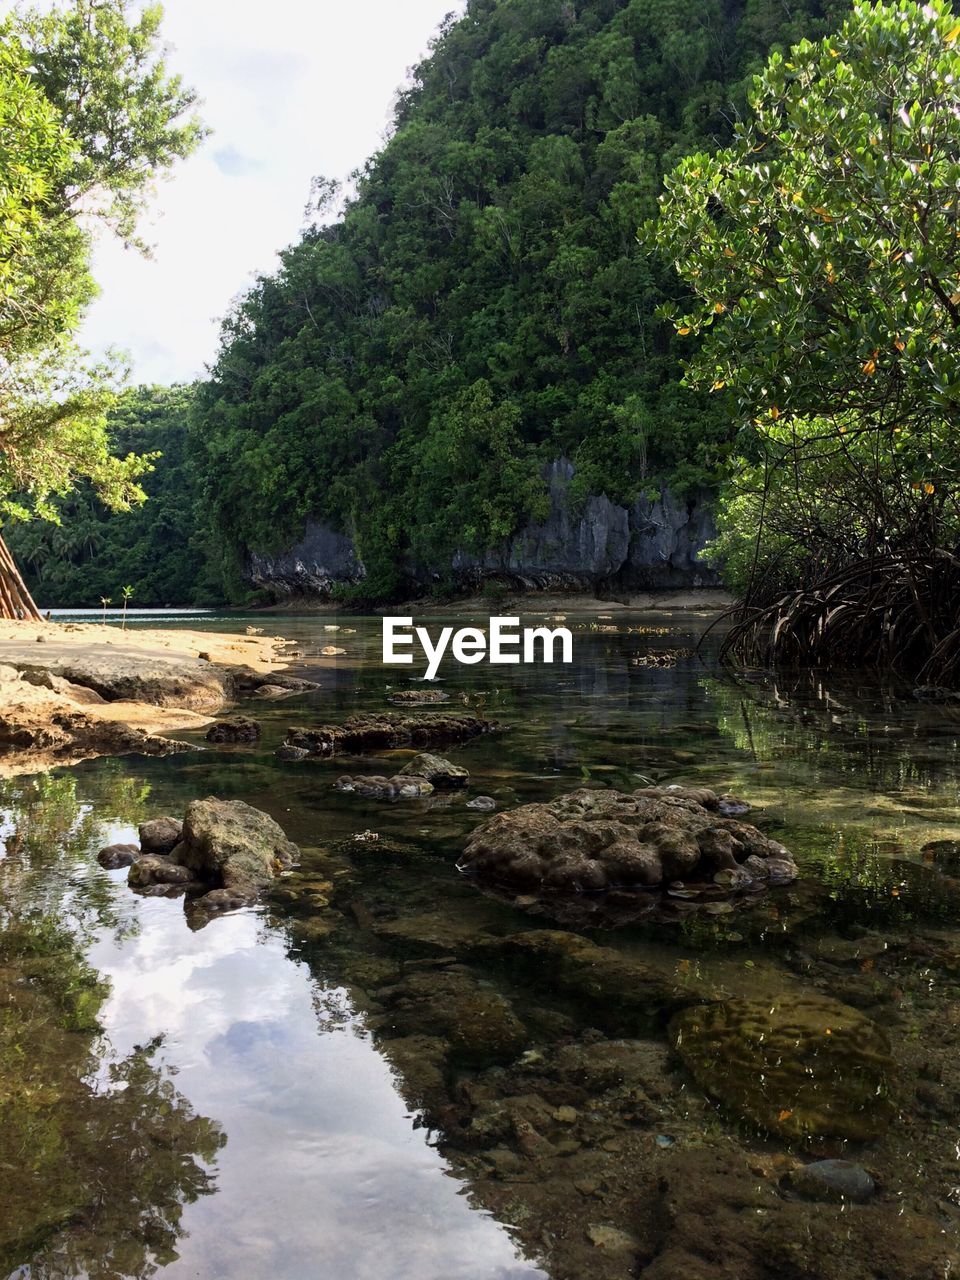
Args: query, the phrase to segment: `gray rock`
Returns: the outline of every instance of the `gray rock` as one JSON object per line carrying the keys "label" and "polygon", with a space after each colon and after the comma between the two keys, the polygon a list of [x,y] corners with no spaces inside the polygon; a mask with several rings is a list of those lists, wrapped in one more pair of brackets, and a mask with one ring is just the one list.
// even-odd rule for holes
{"label": "gray rock", "polygon": [[183,824],[182,839],[173,852],[173,860],[206,884],[209,889],[230,891],[222,896],[235,904],[254,901],[260,891],[281,871],[290,868],[299,860],[299,850],[286,836],[277,823],[266,814],[240,801],[222,801],[211,797],[204,800],[195,800],[188,805]]}
{"label": "gray rock", "polygon": [[298,762],[309,757],[311,753],[306,749],[285,743],[276,749],[275,755],[278,760],[285,762]]}
{"label": "gray rock", "polygon": [[494,812],[497,808],[497,802],[493,797],[482,795],[476,797],[468,802],[465,807],[472,810],[483,812]]}
{"label": "gray rock", "polygon": [[420,753],[399,770],[399,777],[411,775],[424,778],[436,788],[441,789],[461,788],[469,783],[469,772],[461,766],[452,763],[444,758],[428,753]]}
{"label": "gray rock", "polygon": [[256,742],[261,738],[262,728],[260,722],[244,716],[238,716],[227,719],[220,720],[210,726],[205,736],[207,741],[213,744],[248,743]]}
{"label": "gray rock", "polygon": [[351,538],[309,520],[302,539],[287,551],[271,556],[250,552],[247,568],[248,578],[257,586],[268,589],[280,596],[327,596],[338,583],[359,583],[366,575]]}
{"label": "gray rock", "polygon": [[732,894],[753,888],[756,878],[741,865],[752,855],[771,866],[767,884],[796,878],[797,870],[787,849],[751,825],[718,814],[723,797],[705,788],[645,787],[630,794],[581,788],[548,804],[528,804],[493,817],[476,828],[468,838],[458,866],[463,871],[512,889],[577,894],[615,888],[646,889],[712,881]]}
{"label": "gray rock", "polygon": [[182,822],[170,816],[164,816],[144,823],[139,826],[140,848],[145,854],[169,854],[181,840]]}
{"label": "gray rock", "polygon": [[130,866],[128,876],[128,885],[139,888],[157,885],[185,885],[193,883],[196,878],[189,869],[161,856],[147,855],[137,858]]}
{"label": "gray rock", "polygon": [[826,1159],[804,1166],[791,1174],[789,1179],[791,1188],[806,1199],[824,1201],[850,1201],[862,1204],[872,1198],[876,1191],[874,1179],[863,1167],[851,1161],[840,1159]]}
{"label": "gray rock", "polygon": [[106,847],[100,850],[97,855],[97,860],[104,868],[112,870],[130,866],[140,855],[140,850],[138,846],[131,844],[121,844]]}
{"label": "gray rock", "polygon": [[335,784],[337,790],[377,799],[395,800],[416,798],[431,795],[434,790],[432,783],[422,776],[407,774],[389,778],[382,776],[358,776],[342,775]]}
{"label": "gray rock", "polygon": [[[579,589],[606,586],[630,589],[715,587],[720,582],[716,570],[700,561],[700,552],[716,534],[711,497],[707,492],[681,498],[664,488],[654,497],[643,497],[629,507],[616,504],[604,495],[590,495],[580,504],[569,497],[576,467],[569,459],[559,457],[545,468],[544,478],[550,501],[550,513],[542,523],[525,527],[499,545],[481,554],[460,550],[446,563],[427,564],[409,563],[404,568],[413,586],[422,586],[451,573],[466,587],[491,579],[529,588]],[[328,596],[337,584],[358,584],[367,574],[352,538],[310,520],[299,542],[277,555],[248,554],[246,576],[255,585],[281,599]]]}

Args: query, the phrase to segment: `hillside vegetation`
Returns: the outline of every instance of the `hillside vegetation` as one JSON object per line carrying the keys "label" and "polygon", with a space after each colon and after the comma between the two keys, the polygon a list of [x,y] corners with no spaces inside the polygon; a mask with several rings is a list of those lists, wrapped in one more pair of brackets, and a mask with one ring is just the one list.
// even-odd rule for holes
{"label": "hillside vegetation", "polygon": [[481,550],[545,511],[541,464],[562,454],[576,461],[580,490],[630,499],[660,476],[679,486],[711,478],[727,447],[731,417],[723,404],[680,388],[678,358],[685,344],[654,313],[677,287],[671,271],[637,245],[637,228],[655,209],[664,174],[689,150],[723,144],[770,47],[825,30],[837,14],[810,0],[785,10],[770,0],[585,0],[470,0],[465,18],[449,22],[397,101],[393,136],[365,166],[342,218],[323,221],[335,191],[319,180],[314,223],[285,254],[277,274],[259,280],[227,320],[213,377],[200,391],[198,417],[206,511],[229,554],[274,549],[296,538],[310,514],[354,535],[370,574],[365,591],[385,596],[399,588],[398,568],[409,557],[438,567],[456,546]]}
{"label": "hillside vegetation", "polygon": [[[689,152],[726,145],[745,106],[749,81],[773,48],[834,28],[846,6],[803,0],[788,9],[769,0],[470,0],[464,17],[449,21],[397,100],[391,137],[359,172],[342,214],[334,185],[318,178],[303,238],[283,253],[279,271],[257,281],[224,322],[222,346],[209,380],[198,389],[190,451],[203,544],[217,549],[210,572],[230,598],[241,599],[246,550],[273,551],[297,539],[309,515],[353,536],[368,570],[364,596],[385,599],[403,590],[403,564],[417,561],[442,571],[453,549],[482,550],[546,511],[542,464],[563,454],[576,462],[578,490],[626,501],[664,480],[679,490],[712,482],[730,449],[733,417],[724,399],[680,387],[681,366],[693,345],[655,314],[661,302],[685,296],[669,264],[638,244],[637,228],[654,213],[664,174]],[[86,604],[103,585],[101,551],[84,579],[36,559],[54,592]],[[189,567],[171,571],[183,601],[197,597]],[[153,477],[162,489],[164,468],[181,466],[175,445]],[[135,520],[166,520],[159,503],[151,503]]]}

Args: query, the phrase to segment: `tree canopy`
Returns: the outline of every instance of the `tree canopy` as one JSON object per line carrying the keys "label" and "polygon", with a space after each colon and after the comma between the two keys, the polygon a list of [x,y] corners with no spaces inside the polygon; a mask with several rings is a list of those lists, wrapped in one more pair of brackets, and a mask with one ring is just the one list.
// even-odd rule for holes
{"label": "tree canopy", "polygon": [[[774,54],[752,88],[750,114],[724,149],[690,155],[667,178],[658,221],[647,224],[647,241],[661,245],[696,298],[684,313],[667,306],[680,336],[694,345],[686,381],[733,401],[745,424],[741,480],[727,500],[721,544],[748,595],[816,585],[839,573],[844,587],[820,592],[821,606],[805,614],[814,638],[827,626],[841,637],[855,618],[870,646],[916,648],[930,656],[957,620],[939,616],[943,601],[956,594],[943,580],[960,535],[956,430],[960,396],[960,22],[947,2],[913,3],[859,4],[834,35]],[[880,558],[915,630],[895,637],[888,596],[875,582]],[[863,657],[862,644],[850,642],[850,659]],[[783,625],[773,632],[779,640],[793,633]]]}
{"label": "tree canopy", "polygon": [[[144,498],[138,482],[150,461],[133,455],[121,460],[110,453],[105,414],[116,397],[119,369],[90,363],[73,346],[77,327],[96,290],[90,271],[91,243],[99,223],[130,239],[153,178],[197,145],[203,130],[193,114],[194,95],[167,72],[159,32],[162,9],[152,5],[137,17],[129,0],[75,0],[47,11],[14,10],[0,22],[0,519],[56,518],[52,497],[65,494],[79,479],[87,479],[106,503],[121,510]],[[7,613],[18,608],[6,598],[0,602]]]}

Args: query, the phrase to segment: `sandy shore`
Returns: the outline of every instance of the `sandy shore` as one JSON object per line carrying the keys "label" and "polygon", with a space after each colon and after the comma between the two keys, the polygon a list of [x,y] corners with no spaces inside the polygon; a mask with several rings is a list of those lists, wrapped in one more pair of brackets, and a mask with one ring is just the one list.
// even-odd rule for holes
{"label": "sandy shore", "polygon": [[68,623],[43,625],[0,622],[0,776],[28,772],[106,754],[166,754],[181,747],[165,735],[202,728],[235,697],[247,693],[282,696],[285,684],[304,685],[283,675],[285,639],[275,636],[227,635],[188,630],[121,630],[116,627]]}
{"label": "sandy shore", "polygon": [[280,653],[287,642],[282,637],[237,635],[187,630],[136,629],[122,631],[118,626],[54,622],[39,626],[29,623],[0,621],[0,664],[14,663],[18,660],[34,658],[48,665],[55,658],[75,658],[108,651],[120,656],[168,661],[199,660],[202,653],[215,663],[248,665],[263,673],[283,662]]}

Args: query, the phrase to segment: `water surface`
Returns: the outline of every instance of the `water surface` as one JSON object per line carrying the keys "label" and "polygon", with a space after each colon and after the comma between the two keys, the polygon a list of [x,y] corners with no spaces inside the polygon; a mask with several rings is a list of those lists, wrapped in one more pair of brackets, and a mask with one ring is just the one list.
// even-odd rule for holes
{"label": "water surface", "polygon": [[[791,1274],[820,1277],[949,1275],[960,1171],[956,1131],[957,886],[923,852],[932,841],[960,840],[957,757],[960,713],[861,678],[830,684],[810,673],[777,682],[760,672],[725,676],[691,651],[709,618],[620,614],[575,618],[575,664],[522,668],[443,665],[441,689],[509,729],[445,753],[471,771],[468,793],[390,804],[338,793],[331,786],[341,772],[394,773],[410,753],[283,765],[272,756],[288,727],[340,720],[358,710],[386,709],[389,690],[411,687],[406,669],[380,666],[380,620],[325,617],[276,619],[298,654],[294,669],[321,684],[316,693],[242,707],[265,724],[258,747],[210,748],[164,760],[103,760],[0,787],[1,993],[8,1015],[0,1036],[0,1111],[13,1118],[0,1138],[0,1275],[127,1276],[460,1280],[681,1274],[735,1277]],[[888,1027],[905,1044],[895,1126],[868,1148],[819,1151],[865,1162],[881,1184],[874,1204],[841,1208],[802,1204],[781,1187],[780,1172],[814,1154],[747,1126],[702,1095],[669,1051],[666,1016],[639,1017],[613,988],[588,997],[516,967],[483,943],[558,924],[534,904],[486,896],[454,870],[465,835],[484,819],[465,802],[483,793],[505,808],[583,787],[632,788],[674,781],[738,793],[757,807],[759,823],[795,851],[802,882],[735,911],[678,912],[674,921],[560,920],[564,928],[625,959],[727,996],[830,995]],[[94,860],[100,846],[134,837],[136,824],[209,794],[240,798],[272,814],[304,852],[300,872],[263,906],[193,928],[181,902],[137,897]],[[526,1050],[517,1060],[467,1061],[448,1056],[446,1008],[466,994],[503,1002],[526,1030]],[[714,1201],[712,1254],[682,1202],[665,1211],[671,1179]],[[755,1187],[764,1231],[742,1221],[747,1187]],[[608,1080],[596,1065],[610,1046],[629,1064]],[[844,1214],[832,1253],[809,1234],[833,1231],[831,1214]],[[204,616],[202,626],[242,630],[252,619]],[[679,652],[672,667],[646,666],[649,653]]]}

